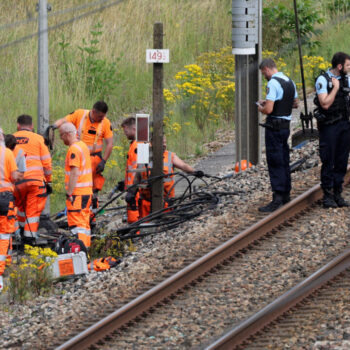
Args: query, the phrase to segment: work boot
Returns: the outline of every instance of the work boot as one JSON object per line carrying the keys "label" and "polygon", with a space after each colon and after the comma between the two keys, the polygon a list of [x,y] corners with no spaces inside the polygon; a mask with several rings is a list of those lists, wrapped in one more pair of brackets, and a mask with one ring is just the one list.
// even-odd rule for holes
{"label": "work boot", "polygon": [[285,204],[289,202],[290,202],[291,198],[290,197],[290,192],[283,192],[282,196],[282,200],[283,204]]}
{"label": "work boot", "polygon": [[342,189],[340,188],[334,188],[334,200],[336,203],[338,207],[348,207],[349,205],[349,204],[341,195]]}
{"label": "work boot", "polygon": [[272,212],[283,206],[283,197],[281,193],[275,192],[273,194],[273,200],[268,204],[266,206],[260,207],[257,209],[261,212]]}
{"label": "work boot", "polygon": [[323,207],[326,208],[337,208],[338,206],[335,200],[334,199],[334,195],[333,197],[332,190],[329,188],[323,188],[323,191],[324,195],[322,201]]}

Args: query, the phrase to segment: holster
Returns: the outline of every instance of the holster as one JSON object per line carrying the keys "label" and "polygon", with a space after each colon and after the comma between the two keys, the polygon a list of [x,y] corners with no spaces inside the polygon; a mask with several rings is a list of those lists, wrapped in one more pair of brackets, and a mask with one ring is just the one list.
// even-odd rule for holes
{"label": "holster", "polygon": [[8,191],[4,191],[6,192],[0,192],[0,216],[7,216],[8,214],[10,202],[14,201],[13,193]]}
{"label": "holster", "polygon": [[273,131],[279,131],[283,129],[289,129],[290,125],[290,121],[284,119],[272,117],[268,117],[265,123],[259,123],[260,126],[267,128]]}

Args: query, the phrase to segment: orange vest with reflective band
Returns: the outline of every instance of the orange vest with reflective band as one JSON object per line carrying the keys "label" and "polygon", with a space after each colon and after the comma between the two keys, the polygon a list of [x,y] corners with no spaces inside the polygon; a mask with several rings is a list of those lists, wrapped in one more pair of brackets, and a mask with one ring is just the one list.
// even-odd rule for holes
{"label": "orange vest with reflective band", "polygon": [[79,141],[72,144],[69,148],[66,156],[65,165],[65,185],[66,191],[68,188],[68,184],[72,166],[77,167],[79,171],[76,185],[72,194],[75,195],[87,195],[92,194],[92,174],[90,154],[86,144],[82,141]]}
{"label": "orange vest with reflective band", "polygon": [[51,182],[52,177],[52,173],[51,156],[47,147],[44,142],[44,138],[40,135],[30,131],[25,130],[21,130],[13,134],[16,138],[17,142],[14,152],[16,158],[21,148],[24,153],[26,160],[26,170],[24,173],[24,179],[31,179],[35,180]]}
{"label": "orange vest with reflective band", "polygon": [[93,124],[90,120],[89,115],[90,110],[79,109],[65,117],[65,120],[72,123],[76,126],[77,130],[77,135],[78,139],[83,141],[87,145],[90,152],[91,153],[101,152],[103,148],[103,139],[113,137],[113,133],[111,128],[111,124],[108,118],[105,117],[100,123],[94,122]]}
{"label": "orange vest with reflective band", "polygon": [[127,190],[127,187],[133,185],[135,174],[135,172],[129,171],[137,168],[137,153],[135,153],[135,150],[137,150],[137,144],[136,140],[135,140],[131,142],[128,153],[127,158],[126,168],[125,175],[125,187]]}
{"label": "orange vest with reflective band", "polygon": [[[174,168],[173,161],[174,155],[172,152],[166,150],[163,154],[163,171],[164,175],[174,173]],[[163,177],[164,194],[164,198],[172,198],[175,196],[174,183],[174,176]],[[139,190],[142,198],[147,200],[151,200],[150,195],[150,188],[140,188]],[[141,176],[142,180],[147,180],[150,176],[150,169],[146,171],[141,172]],[[150,163],[150,167],[153,165]],[[146,183],[148,182],[143,182]]]}
{"label": "orange vest with reflective band", "polygon": [[[164,174],[170,174],[174,172],[174,167],[173,162],[174,154],[171,152],[166,150],[164,153],[163,158],[164,165],[163,166],[163,170]],[[168,177],[164,177],[164,197],[167,198],[171,198],[175,197],[174,180],[174,176],[172,175]]]}
{"label": "orange vest with reflective band", "polygon": [[4,146],[0,145],[0,192],[8,191],[13,192],[14,187],[12,182],[11,179],[11,173],[17,170],[17,165],[16,165],[14,156],[11,150],[8,149]]}

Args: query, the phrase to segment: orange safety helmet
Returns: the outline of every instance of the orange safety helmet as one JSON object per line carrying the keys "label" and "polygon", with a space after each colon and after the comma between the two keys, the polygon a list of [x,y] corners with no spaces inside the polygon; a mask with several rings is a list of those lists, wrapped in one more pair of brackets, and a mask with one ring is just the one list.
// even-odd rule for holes
{"label": "orange safety helmet", "polygon": [[[246,170],[247,168],[247,160],[241,160],[240,165],[240,169],[239,168],[239,163],[238,161],[235,165],[235,172],[237,172],[237,173],[241,170],[242,171]],[[252,165],[250,161],[249,164],[249,168],[253,166]]]}

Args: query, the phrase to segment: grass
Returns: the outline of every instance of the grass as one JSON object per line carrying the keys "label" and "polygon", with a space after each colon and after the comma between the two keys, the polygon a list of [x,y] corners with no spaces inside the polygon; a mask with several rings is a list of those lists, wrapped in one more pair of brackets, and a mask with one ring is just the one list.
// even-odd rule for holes
{"label": "grass", "polygon": [[[106,100],[110,107],[109,116],[116,129],[123,117],[139,111],[151,113],[152,103],[152,66],[145,63],[145,49],[153,47],[153,24],[158,21],[164,24],[164,48],[170,48],[170,63],[164,66],[164,87],[174,86],[174,75],[187,64],[194,63],[199,55],[205,52],[217,50],[231,45],[231,0],[203,0],[199,1],[181,0],[126,0],[120,4],[68,24],[49,32],[50,86],[50,118],[52,122],[78,108],[90,108],[97,98],[88,94],[83,85],[85,77],[77,65],[81,60],[81,53],[78,48],[82,43],[82,39],[91,40],[91,29],[99,22],[103,25],[97,57],[109,63],[116,62],[121,79],[111,90]],[[0,95],[2,110],[0,124],[7,133],[15,131],[16,119],[18,115],[24,113],[32,115],[36,124],[37,106],[37,38],[35,37],[0,51],[1,76]],[[202,144],[213,138],[216,128],[224,126],[221,122],[206,132],[193,123],[179,133],[175,132],[168,136],[169,149],[179,153],[182,158],[202,153]],[[349,46],[349,40],[345,33],[348,21],[325,27],[322,37],[322,46],[313,53],[329,58],[335,51],[346,50]],[[20,21],[26,21],[37,16],[34,2],[27,0],[13,2],[3,1],[0,5],[0,18],[2,24]],[[124,154],[128,144],[118,129],[115,139],[115,144],[120,147],[113,151],[111,159],[115,164],[105,170],[107,180],[105,188],[107,192],[116,182],[122,178],[125,161]],[[49,26],[53,26],[74,16],[78,16],[85,11],[78,11],[64,15],[57,15],[58,11],[71,8],[91,2],[90,0],[51,0],[52,10],[49,19]],[[37,31],[37,23],[35,21],[6,29],[0,28],[0,43],[10,42]],[[66,148],[57,139],[56,150],[53,155],[55,165],[62,166]],[[56,211],[62,204],[62,198],[58,195],[52,198],[52,211]],[[60,43],[64,37],[67,44],[68,56],[63,60]],[[185,115],[177,112],[172,121],[182,123],[187,120]],[[295,61],[296,54],[290,59]]]}

